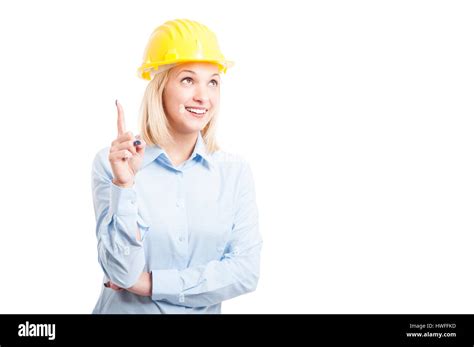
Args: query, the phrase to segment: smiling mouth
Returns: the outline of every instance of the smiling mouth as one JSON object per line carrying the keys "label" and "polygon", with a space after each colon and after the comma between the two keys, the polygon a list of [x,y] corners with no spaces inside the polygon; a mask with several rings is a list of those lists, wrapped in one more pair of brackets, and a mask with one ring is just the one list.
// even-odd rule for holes
{"label": "smiling mouth", "polygon": [[199,118],[202,117],[207,114],[208,110],[208,109],[197,108],[189,107],[185,107],[186,110],[194,116]]}

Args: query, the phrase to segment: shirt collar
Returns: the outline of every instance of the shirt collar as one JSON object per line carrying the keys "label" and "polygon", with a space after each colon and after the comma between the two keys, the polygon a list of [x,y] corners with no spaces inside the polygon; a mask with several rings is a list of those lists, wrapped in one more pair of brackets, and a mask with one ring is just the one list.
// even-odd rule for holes
{"label": "shirt collar", "polygon": [[212,164],[211,161],[210,155],[207,153],[207,149],[204,141],[202,137],[201,132],[199,132],[196,144],[190,158],[194,160],[194,157],[198,155],[199,156],[210,165]]}
{"label": "shirt collar", "polygon": [[[194,160],[197,156],[203,159],[201,162],[206,163],[210,167],[212,166],[212,162],[211,157],[207,151],[206,146],[202,137],[201,132],[199,132],[197,140],[193,151],[190,157],[190,160]],[[155,160],[161,155],[167,155],[165,150],[158,145],[148,145],[145,150],[142,166],[142,168],[146,166]]]}

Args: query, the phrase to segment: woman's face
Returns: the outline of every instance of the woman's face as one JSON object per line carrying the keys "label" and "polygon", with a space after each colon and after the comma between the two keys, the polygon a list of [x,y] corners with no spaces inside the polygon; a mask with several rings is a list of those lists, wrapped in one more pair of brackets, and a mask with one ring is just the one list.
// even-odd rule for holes
{"label": "woman's face", "polygon": [[220,99],[220,78],[218,66],[211,63],[192,62],[181,64],[173,68],[170,72],[169,78],[165,86],[163,95],[164,103],[164,109],[171,127],[176,133],[183,134],[195,133],[202,130],[211,119],[210,114],[218,107]]}

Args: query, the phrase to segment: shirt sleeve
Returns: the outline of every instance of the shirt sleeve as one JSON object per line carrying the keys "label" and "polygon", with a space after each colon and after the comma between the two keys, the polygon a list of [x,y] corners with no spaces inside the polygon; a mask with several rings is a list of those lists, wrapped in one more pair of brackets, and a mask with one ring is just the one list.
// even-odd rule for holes
{"label": "shirt sleeve", "polygon": [[[92,187],[94,210],[95,210],[98,259],[105,275],[114,283],[123,288],[128,288],[134,285],[145,267],[145,258],[143,246],[143,241],[148,227],[139,216],[135,188],[121,188],[112,183],[113,176],[104,151],[100,151],[95,158],[92,167]],[[136,241],[137,227],[140,233],[142,241]]]}
{"label": "shirt sleeve", "polygon": [[199,307],[213,305],[232,298],[255,290],[258,282],[260,269],[260,254],[262,243],[258,222],[258,212],[255,194],[254,182],[251,170],[248,164],[244,161],[237,189],[236,206],[233,227],[222,258],[218,260],[214,260],[200,266],[190,267],[183,270],[172,269],[162,270],[152,270],[152,300],[160,300],[167,301],[173,304],[190,307]]}

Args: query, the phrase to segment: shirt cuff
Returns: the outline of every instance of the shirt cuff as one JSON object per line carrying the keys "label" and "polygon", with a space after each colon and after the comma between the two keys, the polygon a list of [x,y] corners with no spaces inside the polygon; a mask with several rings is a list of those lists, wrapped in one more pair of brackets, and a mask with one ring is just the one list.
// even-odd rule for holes
{"label": "shirt cuff", "polygon": [[180,303],[184,301],[184,297],[181,293],[182,282],[179,274],[178,270],[174,269],[168,270],[152,270],[152,300],[161,300],[165,299],[171,302],[175,302],[177,299]]}
{"label": "shirt cuff", "polygon": [[123,188],[116,185],[112,183],[110,191],[110,213],[117,215],[129,215],[138,213],[137,200],[137,195],[134,186],[130,188]]}

